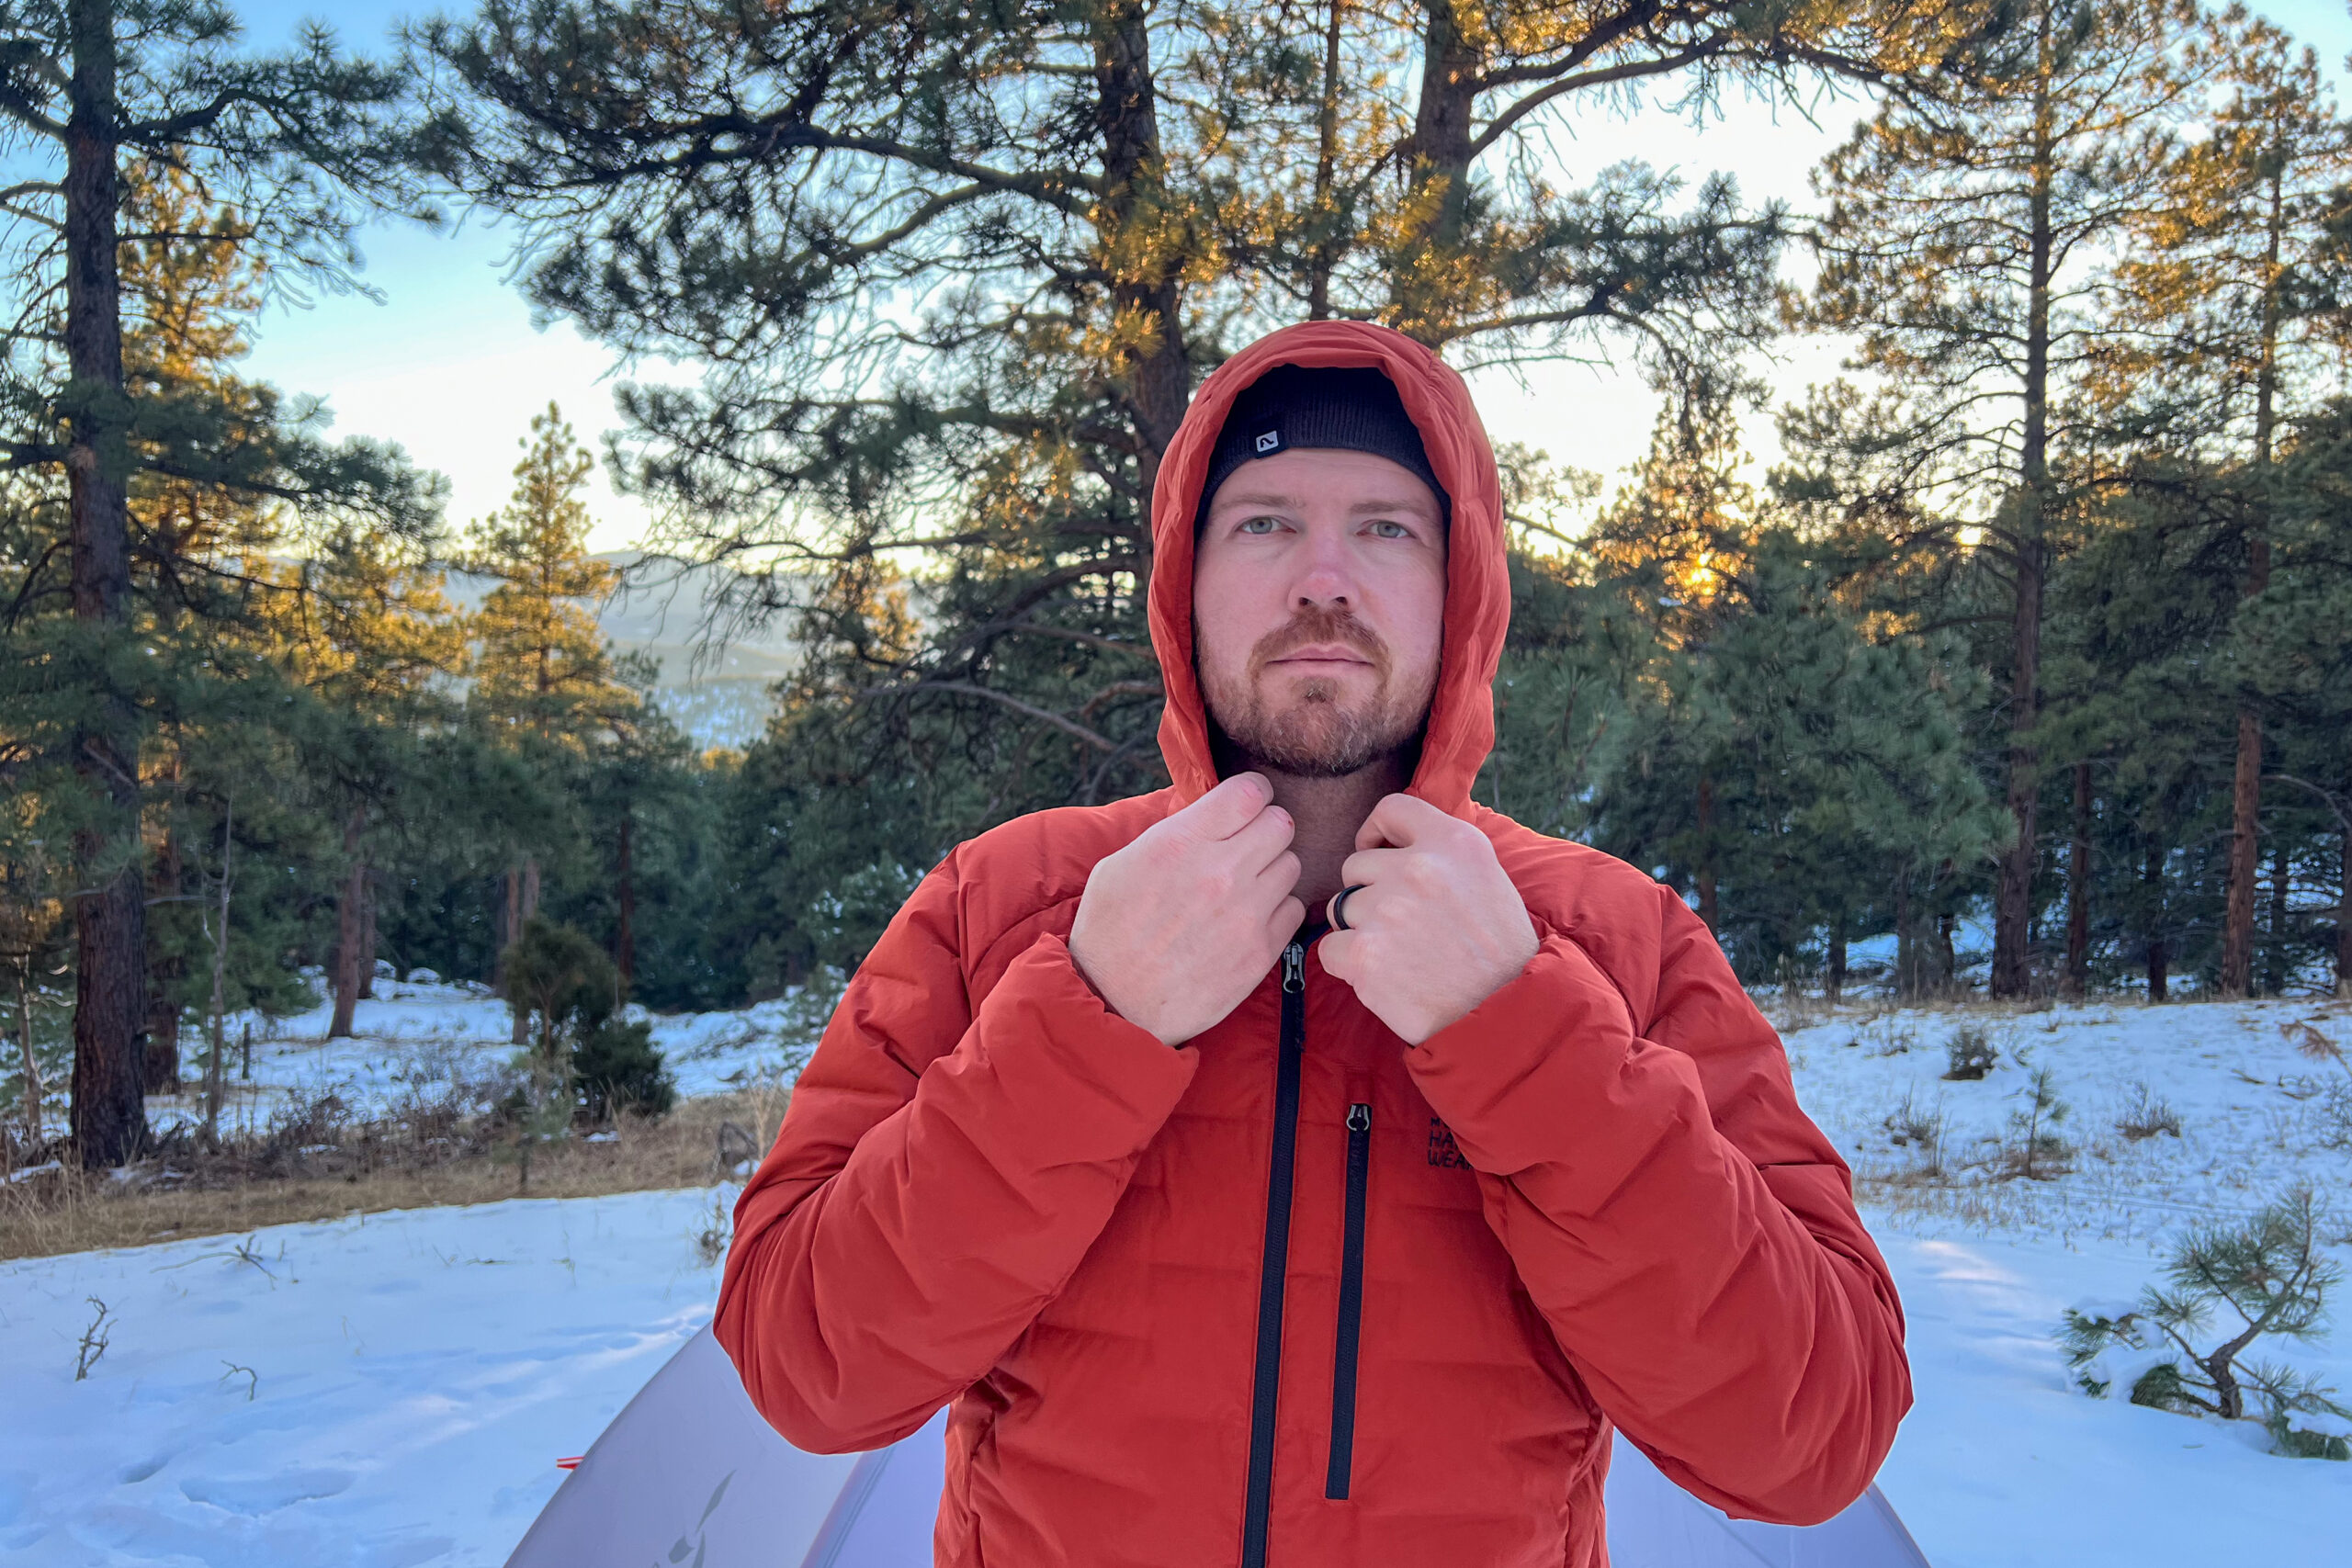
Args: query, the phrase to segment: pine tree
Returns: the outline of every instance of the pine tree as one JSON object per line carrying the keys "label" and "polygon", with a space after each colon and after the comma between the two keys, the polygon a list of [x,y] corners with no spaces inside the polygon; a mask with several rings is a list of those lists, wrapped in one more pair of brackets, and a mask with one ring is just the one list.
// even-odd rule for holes
{"label": "pine tree", "polygon": [[1816,239],[1822,267],[1810,319],[1860,337],[1859,362],[1893,389],[1885,400],[1843,405],[1857,420],[1844,438],[1886,457],[1913,495],[1940,495],[1949,519],[1938,547],[1965,556],[1988,580],[1979,596],[1998,604],[2007,621],[2004,770],[2011,840],[1999,861],[1992,991],[2016,997],[2030,988],[2042,772],[2041,667],[2047,582],[2083,473],[2082,384],[2110,330],[2099,304],[2098,252],[2122,241],[2134,216],[2160,197],[2172,147],[2168,120],[2187,89],[2168,53],[2189,23],[2177,0],[2030,0],[2014,8],[2013,26],[1989,33],[1954,62],[1954,90],[1941,95],[1894,94],[1825,164],[1815,182],[1832,206]]}
{"label": "pine tree", "polygon": [[[2183,73],[2221,93],[2205,135],[2185,145],[2171,164],[2161,197],[2138,218],[2133,252],[2117,270],[2119,314],[2145,335],[2116,355],[2111,400],[2137,408],[2174,447],[2226,462],[2234,495],[2226,509],[2244,559],[2241,597],[2256,602],[2270,583],[2273,547],[2268,522],[2281,425],[2329,391],[2346,328],[2342,315],[2324,309],[2316,274],[2327,250],[2335,193],[2352,171],[2352,130],[2336,113],[2313,51],[2238,5],[2211,19],[2188,52]],[[2248,691],[2236,701],[2230,858],[2220,992],[2243,997],[2253,987],[2264,746],[2262,712]]]}
{"label": "pine tree", "polygon": [[[510,504],[469,531],[464,567],[496,582],[470,621],[475,648],[468,709],[552,782],[575,774],[593,757],[635,732],[642,719],[640,693],[622,679],[624,671],[595,620],[594,606],[611,595],[619,581],[616,570],[586,550],[592,521],[580,494],[594,467],[556,406],[533,419]],[[505,931],[518,933],[539,908],[546,833],[506,872]]]}
{"label": "pine tree", "polygon": [[15,188],[8,213],[21,264],[5,395],[7,465],[45,474],[63,495],[71,546],[67,585],[86,702],[60,748],[96,808],[78,814],[74,1129],[78,1157],[90,1166],[118,1163],[136,1153],[144,1136],[137,1039],[147,1010],[144,879],[139,834],[141,716],[127,634],[135,617],[131,495],[138,474],[161,474],[251,493],[374,498],[395,518],[413,518],[413,493],[374,453],[325,451],[289,420],[262,423],[202,395],[158,396],[128,375],[120,254],[127,193],[182,168],[218,203],[246,215],[237,242],[294,274],[337,281],[350,264],[351,218],[340,178],[368,179],[398,141],[381,123],[402,89],[399,74],[343,57],[323,29],[310,29],[292,51],[274,58],[238,52],[233,15],[205,0],[67,0],[54,6],[11,6],[0,20],[0,110],[39,163]]}

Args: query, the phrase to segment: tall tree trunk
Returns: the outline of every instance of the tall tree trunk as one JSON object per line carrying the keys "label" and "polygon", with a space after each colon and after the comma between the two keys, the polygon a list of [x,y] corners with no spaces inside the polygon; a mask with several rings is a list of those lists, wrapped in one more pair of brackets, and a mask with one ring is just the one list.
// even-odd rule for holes
{"label": "tall tree trunk", "polygon": [[1713,794],[1711,777],[1702,773],[1698,781],[1697,811],[1700,845],[1696,880],[1698,897],[1698,913],[1711,932],[1720,935],[1716,877],[1713,862]]}
{"label": "tall tree trunk", "polygon": [[492,960],[492,991],[503,998],[507,995],[504,952],[519,938],[522,919],[520,870],[511,865],[502,875],[503,900],[498,912],[498,928]]}
{"label": "tall tree trunk", "polygon": [[344,1038],[352,1036],[361,971],[365,963],[363,943],[366,867],[361,852],[362,813],[355,807],[346,818],[343,843],[347,867],[337,908],[337,937],[331,983],[334,1004],[327,1038]]}
{"label": "tall tree trunk", "polygon": [[[130,468],[118,271],[117,57],[113,7],[107,0],[68,0],[67,12],[73,56],[63,192],[66,290],[65,351],[73,384],[69,457],[72,600],[75,619],[115,633],[128,626],[130,611],[130,542],[125,475]],[[71,1124],[78,1159],[87,1168],[116,1166],[138,1156],[147,1141],[139,1039],[146,1003],[144,886],[141,866],[138,715],[126,695],[111,689],[93,698],[72,740],[74,768],[111,809],[104,822],[77,833],[74,847],[82,890],[75,897],[76,995]]]}
{"label": "tall tree trunk", "polygon": [[32,1012],[29,1000],[31,956],[28,951],[20,960],[17,967],[19,1041],[22,1057],[22,1087],[20,1109],[28,1150],[38,1148],[43,1139],[42,1103],[44,1089],[35,1047]]}
{"label": "tall tree trunk", "polygon": [[212,944],[211,987],[209,1014],[209,1047],[204,1076],[204,1102],[203,1142],[208,1148],[218,1148],[220,1119],[224,1089],[224,1032],[225,974],[232,874],[233,799],[224,805],[219,903]]}
{"label": "tall tree trunk", "polygon": [[2291,873],[2288,847],[2282,840],[2273,843],[2267,948],[2263,964],[2265,993],[2275,996],[2282,994],[2285,988],[2289,931],[2290,882]]}
{"label": "tall tree trunk", "polygon": [[1313,196],[1313,222],[1317,225],[1309,263],[1308,319],[1324,321],[1330,316],[1330,284],[1341,242],[1335,186],[1343,82],[1340,73],[1345,0],[1328,0],[1322,81],[1317,116],[1317,158]]}
{"label": "tall tree trunk", "polygon": [[[161,933],[158,921],[148,923],[147,1005],[141,1056],[143,1093],[151,1095],[177,1093],[180,1077],[178,986],[186,972],[185,956],[164,951],[157,940]],[[177,897],[181,871],[177,834],[167,825],[160,838],[148,879],[149,896],[153,898]]]}
{"label": "tall tree trunk", "polygon": [[[510,908],[514,914],[514,936],[518,939],[525,925],[537,914],[540,897],[540,866],[535,856],[526,857],[519,875],[510,894]],[[529,1010],[514,1010],[511,1043],[518,1047],[527,1043]]]}
{"label": "tall tree trunk", "polygon": [[1948,909],[1939,913],[1937,923],[1937,959],[1938,963],[1937,989],[1941,994],[1950,994],[1957,988],[1956,918],[1953,912]]}
{"label": "tall tree trunk", "polygon": [[2352,824],[2346,824],[2340,847],[2340,877],[2336,938],[2335,994],[2339,999],[2352,999]]}
{"label": "tall tree trunk", "polygon": [[2148,907],[2152,910],[2150,929],[2146,938],[2145,959],[2148,993],[2151,1003],[2167,1000],[2167,976],[2169,951],[2164,933],[2165,920],[2164,909],[2164,851],[2160,845],[2150,846],[2143,873],[2143,887],[2147,890]]}
{"label": "tall tree trunk", "polygon": [[359,888],[361,918],[360,948],[360,964],[357,976],[356,995],[359,999],[375,999],[373,983],[376,974],[377,952],[377,913],[376,881],[372,866],[364,866]]}
{"label": "tall tree trunk", "polygon": [[1432,346],[1443,341],[1450,324],[1450,301],[1433,292],[1430,280],[1442,276],[1442,257],[1460,245],[1466,212],[1476,110],[1483,62],[1477,44],[1465,31],[1456,13],[1462,0],[1425,0],[1421,80],[1417,101],[1415,127],[1408,146],[1408,210],[1424,215],[1419,231],[1408,238],[1392,275],[1391,311],[1403,330]]}
{"label": "tall tree trunk", "polygon": [[2014,582],[2007,798],[2015,840],[1999,861],[1995,913],[1995,947],[1990,989],[1995,997],[2021,998],[2031,988],[2030,931],[2033,913],[2033,886],[2038,863],[2039,759],[2031,739],[2039,719],[2039,660],[2050,504],[2048,446],[2051,309],[2054,248],[2052,209],[2056,152],[2052,104],[2052,44],[2048,11],[2041,12],[2041,62],[2037,85],[2028,228],[2028,313],[2025,328],[2019,485],[2011,526]]}
{"label": "tall tree trunk", "polygon": [[[2247,512],[2248,563],[2241,599],[2253,600],[2267,590],[2271,569],[2271,547],[2267,529],[2270,472],[2275,437],[2278,341],[2283,320],[2280,293],[2285,280],[2280,264],[2285,225],[2284,179],[2287,160],[2275,156],[2269,160],[2265,283],[2256,377],[2256,416]],[[2258,873],[2263,738],[2260,715],[2251,703],[2241,700],[2237,712],[2231,840],[2220,992],[2228,998],[2248,995],[2253,978],[2256,883]]]}
{"label": "tall tree trunk", "polygon": [[1147,495],[1156,480],[1158,464],[1189,405],[1192,389],[1191,365],[1183,336],[1182,289],[1175,247],[1148,237],[1167,217],[1168,196],[1159,128],[1147,0],[1113,0],[1096,16],[1094,43],[1098,123],[1103,141],[1102,200],[1097,223],[1100,250],[1114,275],[1113,296],[1120,323],[1143,346],[1131,352],[1119,372],[1121,389],[1141,440],[1139,481]]}
{"label": "tall tree trunk", "polygon": [[1896,993],[1898,999],[1908,1000],[1916,997],[1918,989],[1918,944],[1914,928],[1910,897],[1910,878],[1908,873],[1896,878],[1894,893],[1894,919],[1897,942],[1895,966]]}
{"label": "tall tree trunk", "polygon": [[1842,911],[1830,923],[1825,979],[1826,1000],[1834,1005],[1840,1002],[1848,967],[1848,933],[1846,918]]}
{"label": "tall tree trunk", "polygon": [[2090,763],[2080,761],[2074,769],[2074,818],[2068,872],[2068,922],[2065,990],[2072,998],[2080,999],[2086,992],[2088,974],[2089,913],[2091,877],[2092,775]]}
{"label": "tall tree trunk", "polygon": [[615,962],[620,996],[625,1001],[632,991],[634,970],[634,926],[635,898],[633,871],[633,813],[624,810],[619,822],[616,862],[617,884],[616,895],[617,915],[615,946]]}

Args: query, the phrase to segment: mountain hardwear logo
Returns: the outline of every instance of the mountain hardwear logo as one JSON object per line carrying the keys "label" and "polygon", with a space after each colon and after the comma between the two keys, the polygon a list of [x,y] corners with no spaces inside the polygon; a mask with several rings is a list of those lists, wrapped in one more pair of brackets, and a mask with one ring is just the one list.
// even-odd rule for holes
{"label": "mountain hardwear logo", "polygon": [[1261,455],[1275,451],[1281,445],[1281,437],[1278,431],[1269,431],[1261,434],[1255,437],[1255,448],[1257,453]]}

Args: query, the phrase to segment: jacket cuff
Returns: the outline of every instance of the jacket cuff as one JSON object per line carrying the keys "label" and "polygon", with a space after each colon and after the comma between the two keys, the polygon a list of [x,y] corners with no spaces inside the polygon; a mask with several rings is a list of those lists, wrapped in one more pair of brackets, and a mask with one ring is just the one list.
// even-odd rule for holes
{"label": "jacket cuff", "polygon": [[[1418,1086],[1474,1168],[1508,1178],[1536,1166],[1577,1163],[1568,1152],[1585,1144],[1592,1129],[1626,1114],[1625,1097],[1650,1098],[1626,1070],[1636,1043],[1631,1013],[1617,988],[1572,939],[1551,934],[1521,973],[1471,1012],[1405,1054]],[[1668,1060],[1679,1054],[1654,1050],[1639,1053],[1678,1078]],[[1695,1099],[1698,1091],[1694,1075],[1688,1075],[1683,1088]]]}
{"label": "jacket cuff", "polygon": [[1157,1037],[1113,1011],[1080,973],[1063,938],[1045,934],[1009,966],[985,999],[975,1021],[974,1041],[984,1061],[1008,1091],[1046,1090],[1052,1100],[1069,1104],[1070,1085],[1080,1085],[1096,1132],[1117,1139],[1122,1123],[1132,1135],[1122,1148],[1090,1151],[1095,1157],[1136,1152],[1155,1135],[1189,1084],[1199,1061],[1196,1050],[1171,1049]]}

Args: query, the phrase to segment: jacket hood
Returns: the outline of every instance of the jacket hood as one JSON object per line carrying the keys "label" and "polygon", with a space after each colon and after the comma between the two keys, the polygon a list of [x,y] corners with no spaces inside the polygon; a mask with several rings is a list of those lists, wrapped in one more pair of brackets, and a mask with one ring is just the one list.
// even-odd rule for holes
{"label": "jacket hood", "polygon": [[1492,686],[1506,636],[1510,599],[1498,476],[1491,446],[1463,378],[1425,346],[1392,330],[1362,322],[1326,321],[1289,326],[1257,342],[1212,372],[1193,398],[1159,469],[1153,500],[1154,558],[1148,592],[1148,625],[1167,694],[1159,740],[1179,799],[1188,803],[1217,784],[1205,707],[1194,672],[1193,597],[1195,520],[1203,480],[1228,411],[1238,393],[1276,366],[1377,368],[1391,380],[1416,427],[1452,509],[1440,670],[1419,764],[1408,792],[1459,815],[1494,740]]}

